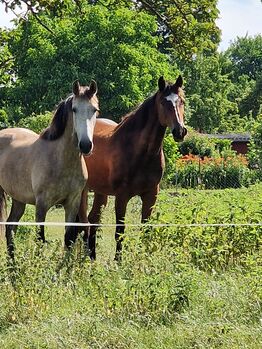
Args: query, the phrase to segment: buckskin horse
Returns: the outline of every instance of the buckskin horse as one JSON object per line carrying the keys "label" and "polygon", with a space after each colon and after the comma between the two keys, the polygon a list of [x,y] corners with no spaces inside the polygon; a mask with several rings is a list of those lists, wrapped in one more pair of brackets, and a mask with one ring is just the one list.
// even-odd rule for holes
{"label": "buckskin horse", "polygon": [[[174,84],[166,83],[163,77],[159,78],[158,85],[159,89],[155,94],[147,99],[134,111],[125,116],[119,124],[107,119],[97,119],[94,134],[94,148],[92,153],[89,157],[85,157],[89,175],[87,185],[83,191],[79,213],[80,222],[88,222],[92,224],[99,224],[102,207],[106,205],[108,195],[115,196],[116,230],[115,234],[116,244],[116,259],[120,256],[122,241],[125,227],[124,222],[127,204],[131,197],[138,195],[142,200],[142,223],[150,217],[152,209],[155,204],[164,167],[163,142],[166,129],[169,126],[175,141],[182,141],[187,132],[183,122],[184,110],[184,96],[182,88],[183,79],[180,75]],[[89,230],[85,228],[84,239],[89,249],[90,259],[96,259],[96,234],[97,226],[91,226]],[[88,190],[94,190],[94,199],[92,208],[87,218],[87,196]]]}
{"label": "buckskin horse", "polygon": [[[61,204],[65,207],[65,222],[75,222],[80,203],[81,195],[87,179],[87,170],[82,154],[88,155],[91,151],[93,146],[93,133],[98,109],[97,88],[95,81],[91,81],[90,86],[81,86],[76,80],[73,85],[73,94],[59,104],[49,126],[39,135],[29,130],[21,128],[8,128],[0,131],[0,196],[1,220],[3,220],[4,201],[5,193],[12,197],[11,210],[7,220],[9,222],[19,221],[24,212],[26,204],[32,204],[36,205],[35,214],[35,222],[44,222],[49,208],[54,205]],[[14,258],[14,244],[13,235],[17,227],[11,224],[6,226],[6,232],[7,248],[10,256]],[[66,226],[65,243],[68,247],[74,239],[76,231],[75,227]],[[45,243],[44,226],[40,226],[39,238]]]}

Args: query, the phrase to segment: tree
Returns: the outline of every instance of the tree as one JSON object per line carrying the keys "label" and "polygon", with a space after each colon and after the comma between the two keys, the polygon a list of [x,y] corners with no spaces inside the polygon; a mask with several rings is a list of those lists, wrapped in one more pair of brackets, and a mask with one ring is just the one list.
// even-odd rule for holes
{"label": "tree", "polygon": [[8,117],[5,108],[5,99],[3,95],[3,90],[4,86],[9,85],[12,81],[13,75],[12,77],[13,58],[8,48],[8,31],[4,30],[5,29],[0,29],[0,129],[4,128],[8,126]]}
{"label": "tree", "polygon": [[232,71],[231,76],[232,81],[238,82],[238,77],[243,75],[247,75],[251,79],[256,80],[257,76],[261,74],[262,68],[262,35],[258,35],[253,37],[248,36],[242,37],[238,37],[230,46],[226,52],[226,56],[229,58],[232,63],[229,67]]}
{"label": "tree", "polygon": [[8,31],[5,30],[0,28],[0,86],[9,83],[12,77],[10,73],[11,69],[13,65],[13,58],[8,48],[8,43],[7,45],[8,37]]}
{"label": "tree", "polygon": [[[135,0],[88,0],[89,5],[99,5],[103,6],[113,12],[120,7],[125,7],[137,13],[142,11],[148,13],[156,18],[158,25],[158,33],[162,36],[163,40],[161,46],[163,50],[173,48],[177,56],[189,59],[197,53],[206,52],[213,52],[216,50],[220,40],[220,31],[215,22],[219,14],[217,7],[217,0]],[[84,15],[87,1],[83,0],[66,1],[54,0],[47,1],[45,0],[0,0],[8,9],[13,10],[23,4],[26,11],[24,18],[30,13],[38,22],[44,26],[46,30],[52,32],[50,25],[41,17],[41,13],[45,12],[50,18],[56,16],[63,17],[69,10],[80,18]]]}
{"label": "tree", "polygon": [[238,112],[237,104],[229,100],[229,95],[233,87],[233,85],[228,76],[228,74],[222,73],[226,62],[222,54],[219,54],[211,56],[205,57],[201,55],[196,57],[192,62],[185,67],[186,87],[187,98],[189,106],[188,124],[200,132],[207,132],[226,131],[229,129],[236,129],[236,124],[235,124]]}
{"label": "tree", "polygon": [[248,154],[249,162],[252,167],[258,167],[262,172],[262,114],[261,114],[256,121],[252,131],[252,135],[250,147]]}
{"label": "tree", "polygon": [[230,78],[235,85],[235,90],[231,98],[239,99],[238,100],[240,115],[245,116],[251,115],[255,120],[262,110],[262,36],[258,35],[254,37],[246,36],[242,38],[237,38],[230,46],[225,54],[231,63],[227,68]]}
{"label": "tree", "polygon": [[156,88],[159,76],[163,75],[168,79],[177,77],[176,67],[169,64],[168,57],[157,50],[159,38],[153,35],[156,31],[157,25],[153,17],[142,12],[138,13],[122,8],[112,11],[100,6],[87,6],[81,19],[69,14],[62,19],[57,17],[52,19],[44,15],[40,17],[52,31],[47,31],[31,14],[27,21],[22,23],[13,31],[9,46],[14,58],[14,72],[16,79],[12,93],[13,98],[8,107],[17,106],[13,117],[32,114],[44,112],[48,110],[71,90],[72,81],[78,77],[83,84],[92,78],[97,80],[103,116],[110,116],[116,118],[128,111]]}

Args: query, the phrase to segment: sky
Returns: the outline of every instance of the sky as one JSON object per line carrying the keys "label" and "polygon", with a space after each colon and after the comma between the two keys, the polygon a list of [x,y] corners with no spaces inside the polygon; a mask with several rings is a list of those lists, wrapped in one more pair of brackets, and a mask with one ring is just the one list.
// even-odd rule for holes
{"label": "sky", "polygon": [[262,4],[261,0],[218,0],[218,7],[220,11],[220,17],[217,21],[217,25],[222,31],[222,41],[219,47],[220,50],[225,50],[229,46],[230,42],[234,41],[238,37],[242,37],[246,35],[253,36],[258,34],[262,34]]}
{"label": "sky", "polygon": [[[262,4],[261,0],[218,0],[218,7],[220,11],[220,17],[217,21],[218,26],[222,31],[222,42],[220,43],[219,50],[225,50],[229,46],[230,42],[234,41],[238,37],[242,37],[247,34],[251,36],[258,34],[262,34]],[[6,14],[3,4],[0,4],[0,27],[11,27],[13,24],[9,22],[14,16],[9,10]]]}

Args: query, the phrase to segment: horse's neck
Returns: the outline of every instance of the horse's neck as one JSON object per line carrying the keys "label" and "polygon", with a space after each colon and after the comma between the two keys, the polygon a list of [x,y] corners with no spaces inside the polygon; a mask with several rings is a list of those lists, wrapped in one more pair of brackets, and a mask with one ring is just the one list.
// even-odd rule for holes
{"label": "horse's neck", "polygon": [[64,158],[65,161],[75,162],[79,162],[79,150],[77,146],[77,139],[76,135],[73,131],[73,121],[71,117],[69,117],[63,134],[59,140],[60,145],[59,150],[60,148],[60,156]]}
{"label": "horse's neck", "polygon": [[129,116],[120,124],[115,133],[113,137],[121,139],[129,145],[134,147],[134,154],[139,152],[139,150],[145,154],[152,155],[156,154],[160,154],[162,147],[164,135],[165,135],[166,127],[164,127],[160,124],[157,112],[154,103],[147,103],[149,104],[142,105],[134,114]]}

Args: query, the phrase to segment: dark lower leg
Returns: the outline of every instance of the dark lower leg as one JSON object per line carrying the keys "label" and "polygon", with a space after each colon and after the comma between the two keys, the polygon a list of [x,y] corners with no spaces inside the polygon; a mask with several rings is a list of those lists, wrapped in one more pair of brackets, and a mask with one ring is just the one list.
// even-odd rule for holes
{"label": "dark lower leg", "polygon": [[67,225],[66,229],[64,241],[67,248],[71,248],[75,242],[77,238],[78,234],[78,230],[77,227],[72,226],[68,227]]}
{"label": "dark lower leg", "polygon": [[[79,221],[80,220],[79,213],[79,207],[81,195],[81,193],[78,194],[80,195],[75,195],[74,197],[70,197],[69,199],[64,206],[65,212],[65,221],[67,222],[71,222],[75,223]],[[64,240],[66,248],[71,248],[76,241],[77,238],[81,229],[80,227],[74,226],[66,226],[65,231],[65,236]]]}
{"label": "dark lower leg", "polygon": [[125,197],[116,197],[115,203],[116,223],[115,239],[116,241],[116,251],[115,260],[119,260],[121,258],[122,244],[124,233],[125,228],[124,223],[126,210],[127,204],[129,199]]}
{"label": "dark lower leg", "polygon": [[37,238],[38,240],[43,242],[44,243],[46,242],[44,230],[44,226],[42,225],[40,226],[39,227],[38,234]]}
{"label": "dark lower leg", "polygon": [[[121,257],[122,248],[122,244],[124,233],[125,227],[123,226],[117,226],[116,229],[115,235],[116,245],[116,249],[115,260],[119,260]],[[119,222],[116,224],[124,224],[120,222]]]}
{"label": "dark lower leg", "polygon": [[[107,202],[107,196],[105,195],[95,193],[93,205],[90,213],[88,217],[88,219],[89,223],[94,224],[99,224],[103,207],[106,206]],[[89,229],[88,244],[89,254],[91,259],[96,259],[96,233],[98,226],[93,225]]]}
{"label": "dark lower leg", "polygon": [[88,247],[89,255],[92,260],[95,260],[96,258],[96,235],[97,227],[94,226],[90,227],[90,228],[88,240]]}
{"label": "dark lower leg", "polygon": [[[36,201],[36,209],[35,218],[36,222],[45,222],[46,215],[47,211],[47,208],[43,201],[39,199]],[[44,225],[40,225],[38,231],[38,237],[37,235],[38,240],[43,242],[44,243],[46,242],[45,238]]]}
{"label": "dark lower leg", "polygon": [[142,196],[141,194],[142,204],[142,220],[141,218],[142,223],[145,223],[151,215],[152,211],[156,201],[157,196],[159,189],[159,185],[149,192],[145,193]]}
{"label": "dark lower leg", "polygon": [[[26,205],[15,200],[12,200],[12,204],[11,209],[9,216],[7,220],[9,222],[18,222],[24,213]],[[14,235],[17,229],[17,225],[7,225],[6,228],[6,237],[8,254],[9,254],[11,258],[14,258]]]}

